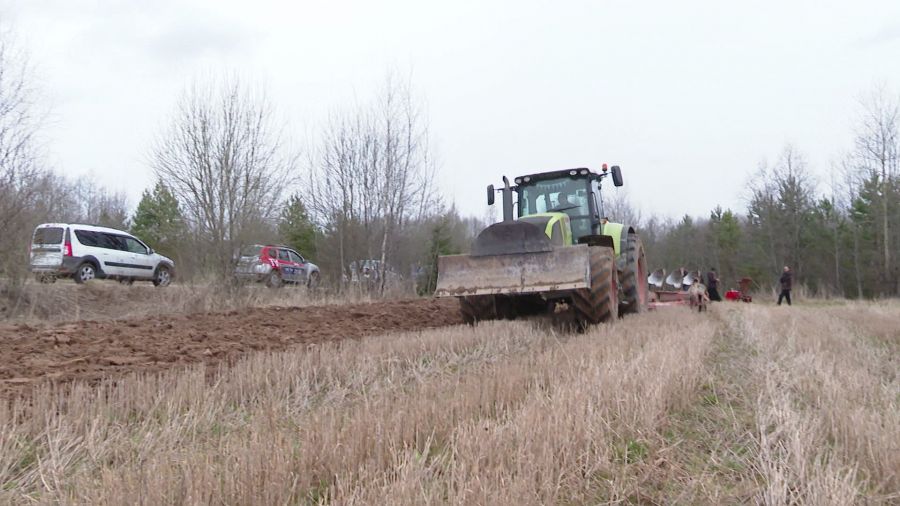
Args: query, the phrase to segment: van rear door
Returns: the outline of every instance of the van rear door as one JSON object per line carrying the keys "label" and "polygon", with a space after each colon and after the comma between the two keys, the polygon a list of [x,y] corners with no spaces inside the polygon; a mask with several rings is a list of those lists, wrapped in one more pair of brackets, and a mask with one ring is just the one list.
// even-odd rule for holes
{"label": "van rear door", "polygon": [[34,231],[30,253],[30,265],[33,270],[54,270],[62,266],[64,250],[65,229],[60,226],[46,225],[40,225]]}

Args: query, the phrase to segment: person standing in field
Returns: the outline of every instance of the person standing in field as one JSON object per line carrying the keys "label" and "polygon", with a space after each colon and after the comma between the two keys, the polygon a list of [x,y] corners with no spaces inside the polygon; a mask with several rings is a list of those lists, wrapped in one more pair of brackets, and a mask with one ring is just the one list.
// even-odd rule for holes
{"label": "person standing in field", "polygon": [[780,276],[781,291],[779,295],[777,305],[781,305],[783,298],[790,307],[791,303],[791,297],[790,293],[792,288],[792,274],[789,266],[784,266],[782,275]]}
{"label": "person standing in field", "polygon": [[718,288],[719,278],[715,268],[711,268],[711,269],[707,274],[707,283],[706,285],[709,298],[710,301],[720,301],[722,300],[718,292]]}

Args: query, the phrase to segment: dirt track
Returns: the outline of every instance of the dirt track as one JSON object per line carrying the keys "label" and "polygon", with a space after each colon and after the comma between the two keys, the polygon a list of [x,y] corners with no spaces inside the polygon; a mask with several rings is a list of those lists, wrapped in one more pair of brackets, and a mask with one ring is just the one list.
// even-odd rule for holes
{"label": "dirt track", "polygon": [[151,372],[198,362],[213,364],[234,359],[253,350],[282,350],[293,346],[352,338],[397,331],[410,331],[462,323],[455,299],[415,299],[364,304],[279,308],[256,308],[226,312],[112,321],[84,321],[64,324],[33,326],[25,324],[0,326],[0,398],[23,393],[44,380],[63,382],[78,380],[94,381],[104,377],[138,371]]}

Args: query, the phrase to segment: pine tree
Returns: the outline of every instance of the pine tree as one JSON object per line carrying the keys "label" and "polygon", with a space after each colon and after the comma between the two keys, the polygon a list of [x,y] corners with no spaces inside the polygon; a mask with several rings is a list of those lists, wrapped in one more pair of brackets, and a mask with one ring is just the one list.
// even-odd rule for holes
{"label": "pine tree", "polygon": [[282,242],[298,251],[304,256],[315,257],[316,253],[316,239],[317,231],[301,198],[297,193],[290,197],[287,205],[282,211],[278,225],[278,231]]}
{"label": "pine tree", "polygon": [[435,291],[438,272],[438,258],[442,255],[456,254],[460,252],[459,248],[455,246],[451,233],[452,225],[450,220],[450,216],[443,216],[438,221],[431,229],[431,235],[425,261],[423,277],[420,281],[418,288],[420,295],[430,295]]}
{"label": "pine tree", "polygon": [[157,182],[152,191],[146,189],[132,219],[131,233],[142,239],[162,254],[169,256],[175,255],[186,234],[186,225],[178,201],[162,182]]}
{"label": "pine tree", "polygon": [[720,276],[726,287],[733,286],[739,278],[747,274],[737,272],[736,268],[741,239],[741,228],[737,217],[730,209],[724,210],[718,205],[710,214],[709,226],[719,265]]}

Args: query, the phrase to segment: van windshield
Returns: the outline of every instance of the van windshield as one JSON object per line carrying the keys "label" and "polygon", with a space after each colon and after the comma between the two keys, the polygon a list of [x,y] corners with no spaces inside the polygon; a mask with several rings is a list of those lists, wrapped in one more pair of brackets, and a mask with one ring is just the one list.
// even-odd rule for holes
{"label": "van windshield", "polygon": [[63,235],[64,231],[63,228],[55,227],[46,227],[42,228],[38,228],[34,231],[33,244],[61,244],[63,241]]}

